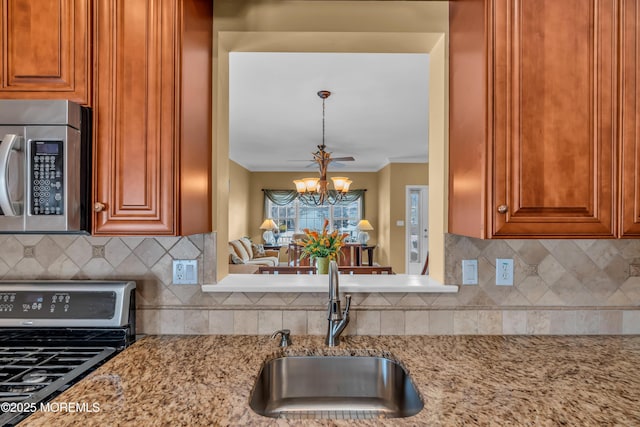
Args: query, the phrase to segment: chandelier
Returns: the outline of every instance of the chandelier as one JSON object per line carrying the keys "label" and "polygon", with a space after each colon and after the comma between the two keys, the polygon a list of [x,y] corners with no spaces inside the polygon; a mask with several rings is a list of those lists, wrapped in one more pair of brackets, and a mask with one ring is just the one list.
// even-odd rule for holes
{"label": "chandelier", "polygon": [[319,150],[313,153],[313,161],[317,163],[319,167],[319,178],[305,178],[293,181],[296,186],[299,198],[306,204],[313,204],[317,206],[325,204],[335,204],[341,202],[349,191],[349,187],[352,181],[345,177],[332,177],[334,190],[329,190],[326,174],[328,166],[332,161],[354,161],[353,157],[332,158],[331,153],[326,151],[325,138],[325,100],[331,95],[330,91],[323,90],[316,93],[322,100],[322,144],[317,146]]}

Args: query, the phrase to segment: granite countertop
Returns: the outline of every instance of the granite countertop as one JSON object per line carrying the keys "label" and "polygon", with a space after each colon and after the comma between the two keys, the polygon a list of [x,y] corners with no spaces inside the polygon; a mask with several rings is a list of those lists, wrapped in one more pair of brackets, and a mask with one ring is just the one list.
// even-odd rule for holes
{"label": "granite countertop", "polygon": [[407,418],[364,420],[307,420],[305,425],[551,425],[640,425],[640,336],[584,337],[450,336],[346,337],[340,347],[328,349],[320,336],[293,336],[293,345],[281,351],[276,341],[263,336],[151,336],[142,339],[56,398],[55,402],[99,404],[99,412],[37,412],[20,424],[29,426],[180,425],[184,426],[235,425],[299,425],[300,421],[265,418],[254,413],[248,406],[250,392],[264,360],[281,355],[320,354],[377,354],[388,351],[405,366],[410,373],[424,401],[424,409],[417,415]]}

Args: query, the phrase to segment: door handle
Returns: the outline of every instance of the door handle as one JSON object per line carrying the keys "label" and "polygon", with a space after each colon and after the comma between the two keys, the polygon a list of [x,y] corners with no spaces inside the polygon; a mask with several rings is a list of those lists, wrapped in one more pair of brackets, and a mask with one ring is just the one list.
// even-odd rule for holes
{"label": "door handle", "polygon": [[[9,162],[12,150],[19,151],[20,149],[20,136],[12,134],[8,134],[4,136],[0,145],[0,208],[5,216],[16,216],[20,214],[14,207],[14,204],[11,200],[9,185]],[[24,179],[24,177],[19,177],[19,179]]]}

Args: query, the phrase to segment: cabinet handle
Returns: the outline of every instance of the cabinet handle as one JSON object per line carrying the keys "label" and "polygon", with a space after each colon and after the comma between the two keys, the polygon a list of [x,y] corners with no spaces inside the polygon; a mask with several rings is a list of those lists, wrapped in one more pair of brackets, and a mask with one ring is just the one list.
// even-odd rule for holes
{"label": "cabinet handle", "polygon": [[97,212],[102,212],[105,208],[106,207],[105,204],[98,202],[97,201],[94,205],[94,211]]}
{"label": "cabinet handle", "polygon": [[505,204],[498,206],[497,211],[499,212],[497,213],[503,214],[507,213],[508,209],[507,205],[503,205]]}

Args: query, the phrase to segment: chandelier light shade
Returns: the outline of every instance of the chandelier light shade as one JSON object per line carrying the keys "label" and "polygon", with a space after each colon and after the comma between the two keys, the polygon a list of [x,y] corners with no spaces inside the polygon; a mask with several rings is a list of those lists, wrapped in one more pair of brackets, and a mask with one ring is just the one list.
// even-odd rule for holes
{"label": "chandelier light shade", "polygon": [[332,177],[333,184],[336,191],[347,193],[349,189],[349,187],[352,181],[346,177]]}
{"label": "chandelier light shade", "polygon": [[313,155],[313,161],[317,163],[319,167],[319,178],[305,178],[293,181],[299,196],[305,204],[313,204],[317,205],[330,204],[334,204],[342,201],[349,190],[349,187],[352,181],[346,177],[332,177],[334,190],[329,189],[326,173],[328,166],[331,162],[336,160],[345,161],[354,161],[353,157],[332,158],[331,153],[326,151],[325,138],[325,101],[332,93],[323,89],[317,93],[322,100],[322,144],[318,146],[318,150]]}

